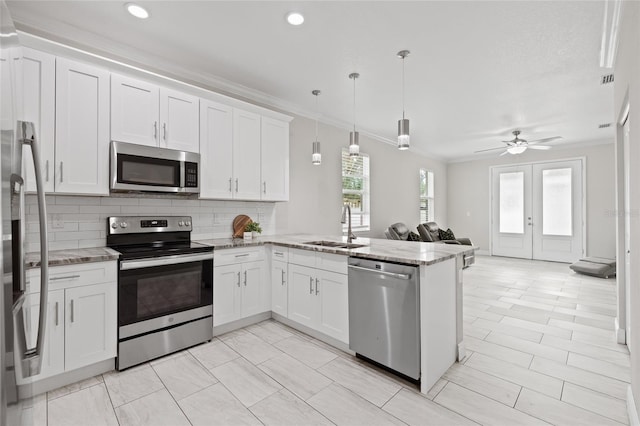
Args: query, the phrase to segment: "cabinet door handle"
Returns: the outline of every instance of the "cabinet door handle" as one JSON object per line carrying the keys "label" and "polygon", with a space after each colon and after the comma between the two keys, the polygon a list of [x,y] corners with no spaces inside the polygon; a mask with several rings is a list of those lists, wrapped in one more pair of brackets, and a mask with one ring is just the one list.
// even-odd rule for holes
{"label": "cabinet door handle", "polygon": [[63,163],[61,160],[60,167],[60,183],[63,183]]}
{"label": "cabinet door handle", "polygon": [[267,189],[267,184],[265,180],[263,183],[263,192],[265,195],[267,191],[266,187]]}
{"label": "cabinet door handle", "polygon": [[238,183],[238,178],[236,178],[235,181],[235,190],[237,194],[239,186]]}
{"label": "cabinet door handle", "polygon": [[314,281],[312,277],[310,277],[310,294],[313,294],[313,281]]}
{"label": "cabinet door handle", "polygon": [[74,306],[74,300],[72,299],[70,303],[70,321],[73,323],[75,319]]}
{"label": "cabinet door handle", "polygon": [[49,182],[49,161],[48,159],[45,163],[45,178],[46,182]]}
{"label": "cabinet door handle", "polygon": [[154,140],[157,139],[158,126],[156,125],[158,124],[157,121],[154,121],[154,135],[153,133]]}
{"label": "cabinet door handle", "polygon": [[237,275],[237,286],[240,287],[240,272],[238,272]]}
{"label": "cabinet door handle", "polygon": [[229,191],[231,194],[232,190],[232,179],[230,176],[229,181]]}
{"label": "cabinet door handle", "polygon": [[70,275],[68,276],[51,277],[49,280],[51,281],[62,280],[72,279],[75,279],[80,277],[80,275]]}
{"label": "cabinet door handle", "polygon": [[59,324],[59,304],[57,301],[55,304],[55,325],[58,326]]}
{"label": "cabinet door handle", "polygon": [[282,284],[280,285],[285,285],[285,272],[284,270],[280,271],[282,272],[282,279],[281,277]]}
{"label": "cabinet door handle", "polygon": [[167,136],[166,123],[163,123],[163,138],[166,142]]}
{"label": "cabinet door handle", "polygon": [[247,284],[247,271],[244,271],[244,285],[246,288]]}
{"label": "cabinet door handle", "polygon": [[319,279],[316,278],[315,281],[315,295],[318,295],[319,291],[318,289],[318,285]]}

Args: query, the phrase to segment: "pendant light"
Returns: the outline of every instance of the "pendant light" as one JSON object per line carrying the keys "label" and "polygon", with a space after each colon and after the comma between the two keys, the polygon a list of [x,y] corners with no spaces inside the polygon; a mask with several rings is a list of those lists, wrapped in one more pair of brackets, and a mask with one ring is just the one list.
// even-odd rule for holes
{"label": "pendant light", "polygon": [[[315,139],[312,145],[312,165],[321,165],[321,160],[320,143],[318,140],[318,116],[316,115],[315,126]],[[316,98],[316,114],[318,113],[318,97],[322,91],[318,90],[313,90],[312,93]]]}
{"label": "pendant light", "polygon": [[355,124],[356,122],[356,108],[355,81],[361,75],[358,73],[349,73],[349,78],[353,80],[353,130],[350,134],[349,155],[352,156],[359,156],[359,134],[356,130]]}
{"label": "pendant light", "polygon": [[402,119],[398,120],[398,150],[407,150],[410,144],[409,123],[409,119],[405,119],[405,79],[404,62],[406,57],[410,54],[410,50],[402,50],[397,53],[397,56],[402,59],[402,108],[403,110],[402,115]]}

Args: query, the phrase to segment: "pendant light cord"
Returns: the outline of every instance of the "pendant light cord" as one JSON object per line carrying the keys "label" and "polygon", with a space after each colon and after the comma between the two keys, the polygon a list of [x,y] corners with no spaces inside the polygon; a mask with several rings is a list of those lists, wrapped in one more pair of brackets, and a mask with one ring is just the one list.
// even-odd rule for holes
{"label": "pendant light cord", "polygon": [[317,143],[318,139],[318,98],[318,94],[315,95],[316,99],[315,103],[316,111],[315,130],[315,140]]}
{"label": "pendant light cord", "polygon": [[402,117],[404,120],[405,116],[405,56],[403,56],[402,61],[402,105],[403,113]]}
{"label": "pendant light cord", "polygon": [[354,133],[356,130],[356,79],[354,76],[353,81],[353,123]]}

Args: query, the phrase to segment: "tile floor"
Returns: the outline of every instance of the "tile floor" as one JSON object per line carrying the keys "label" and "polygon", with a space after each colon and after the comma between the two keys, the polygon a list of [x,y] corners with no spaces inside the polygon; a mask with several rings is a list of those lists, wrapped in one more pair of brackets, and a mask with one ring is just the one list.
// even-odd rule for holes
{"label": "tile floor", "polygon": [[464,315],[467,355],[463,362],[454,364],[427,395],[420,394],[414,386],[366,364],[355,358],[274,321],[267,321],[215,338],[212,342],[121,372],[112,372],[41,395],[36,400],[33,413],[37,424],[60,425],[284,425],[473,424],[502,425],[523,424],[592,425],[627,424],[625,397],[630,375],[629,357],[626,347],[615,343],[613,325],[615,302],[614,281],[579,276],[569,271],[568,265],[501,258],[478,257],[478,263],[464,272]]}

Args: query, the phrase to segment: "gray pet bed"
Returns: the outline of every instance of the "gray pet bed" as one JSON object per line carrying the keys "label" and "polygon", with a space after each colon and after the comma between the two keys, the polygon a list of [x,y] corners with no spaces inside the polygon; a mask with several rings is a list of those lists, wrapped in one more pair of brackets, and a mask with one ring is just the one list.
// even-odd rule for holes
{"label": "gray pet bed", "polygon": [[601,278],[607,278],[615,276],[616,272],[616,260],[611,259],[592,257],[586,257],[570,265],[569,267],[576,272]]}

